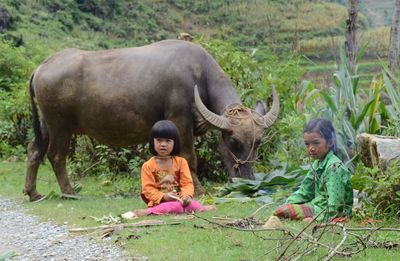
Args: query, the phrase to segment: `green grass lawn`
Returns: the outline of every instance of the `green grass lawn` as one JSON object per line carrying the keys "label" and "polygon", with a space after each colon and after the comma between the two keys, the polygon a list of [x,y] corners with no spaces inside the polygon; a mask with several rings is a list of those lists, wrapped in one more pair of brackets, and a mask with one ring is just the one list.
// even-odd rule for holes
{"label": "green grass lawn", "polygon": [[[177,225],[167,225],[144,227],[124,228],[121,233],[112,235],[111,242],[120,246],[128,255],[136,260],[273,260],[287,245],[292,240],[281,240],[282,245],[277,244],[277,239],[283,239],[284,235],[278,231],[263,231],[255,232],[241,231],[216,225],[207,221],[221,222],[221,218],[230,218],[239,219],[250,216],[256,212],[254,220],[262,222],[267,220],[276,204],[259,209],[263,206],[253,202],[247,203],[231,202],[217,205],[218,211],[198,214],[199,217],[182,216],[146,217],[131,221],[135,222],[154,219],[168,222],[181,222]],[[139,196],[139,183],[138,178],[116,178],[111,184],[103,178],[93,177],[88,177],[79,181],[82,187],[80,200],[64,200],[57,196],[35,203],[29,202],[22,192],[24,182],[25,162],[1,162],[0,167],[0,195],[4,197],[13,198],[20,202],[29,213],[39,216],[44,220],[52,219],[56,224],[67,224],[71,228],[97,226],[102,225],[91,217],[116,216],[128,210],[145,207]],[[50,167],[47,163],[40,168],[38,178],[38,191],[45,195],[51,193],[59,194],[59,189]],[[375,249],[371,248],[351,258],[354,260],[400,260],[400,252],[396,250]],[[382,232],[374,239],[384,241],[400,242],[399,233],[389,232]],[[326,243],[339,242],[340,237],[331,233],[325,233],[320,241]],[[300,231],[306,224],[302,222],[283,222],[293,232]],[[326,250],[318,250],[302,259],[318,260],[322,255],[326,254]],[[303,247],[306,245],[294,242],[287,253],[295,251],[296,247]],[[399,225],[388,222],[384,227],[395,227]],[[89,234],[100,237],[101,230]],[[349,225],[356,228],[357,224],[353,220]],[[199,200],[210,201],[208,197]]]}

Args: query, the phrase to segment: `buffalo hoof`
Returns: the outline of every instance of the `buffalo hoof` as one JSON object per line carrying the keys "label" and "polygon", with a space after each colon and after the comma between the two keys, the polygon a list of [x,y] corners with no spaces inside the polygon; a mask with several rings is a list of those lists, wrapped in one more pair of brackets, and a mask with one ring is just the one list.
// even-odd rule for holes
{"label": "buffalo hoof", "polygon": [[32,202],[38,202],[46,198],[44,196],[40,194],[37,194],[33,196],[29,196],[29,201]]}
{"label": "buffalo hoof", "polygon": [[28,195],[29,196],[29,200],[30,202],[34,202],[42,200],[44,197],[40,194],[35,191],[33,192],[29,192],[25,189],[24,188],[23,193],[24,195]]}

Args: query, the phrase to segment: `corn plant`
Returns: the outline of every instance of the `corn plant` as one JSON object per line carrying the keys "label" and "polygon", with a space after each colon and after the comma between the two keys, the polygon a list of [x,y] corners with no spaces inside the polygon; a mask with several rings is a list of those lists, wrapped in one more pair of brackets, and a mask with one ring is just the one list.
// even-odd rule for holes
{"label": "corn plant", "polygon": [[[358,66],[356,66],[354,74],[350,72],[348,64],[348,59],[346,58],[343,49],[340,53],[342,63],[337,71],[333,75],[335,86],[331,87],[327,90],[320,90],[319,93],[326,106],[321,108],[318,114],[331,119],[334,123],[338,132],[338,147],[345,161],[349,161],[354,155],[353,150],[355,143],[355,138],[358,133],[365,132],[375,134],[381,132],[381,119],[387,117],[385,107],[381,100],[381,94],[383,90],[383,83],[382,79],[373,79],[369,87],[369,92],[367,93],[359,87],[359,83],[360,77],[357,73]],[[358,55],[357,62],[365,49],[363,48]]]}
{"label": "corn plant", "polygon": [[400,127],[399,129],[400,123],[400,79],[394,73],[390,71],[386,65],[382,65],[383,69],[383,73],[384,89],[386,90],[387,98],[390,100],[386,104],[385,108],[387,109],[388,120],[387,121],[386,126],[384,126],[383,135],[394,136],[400,136]]}
{"label": "corn plant", "polygon": [[386,106],[390,117],[399,120],[400,118],[400,79],[394,74],[385,66],[384,67],[384,71],[383,76],[384,82],[384,86],[387,92],[388,96],[390,100],[390,105]]}

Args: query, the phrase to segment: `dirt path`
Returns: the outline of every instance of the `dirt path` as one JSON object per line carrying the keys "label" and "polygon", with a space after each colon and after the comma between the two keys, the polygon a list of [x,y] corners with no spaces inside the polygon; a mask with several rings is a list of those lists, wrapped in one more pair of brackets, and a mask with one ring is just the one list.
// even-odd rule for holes
{"label": "dirt path", "polygon": [[105,241],[100,242],[93,238],[88,236],[77,236],[69,234],[65,225],[60,226],[49,222],[40,222],[38,218],[32,215],[26,214],[19,202],[5,198],[0,196],[0,257],[5,253],[12,251],[16,255],[11,260],[50,260],[54,261],[63,260],[126,260],[121,250]]}

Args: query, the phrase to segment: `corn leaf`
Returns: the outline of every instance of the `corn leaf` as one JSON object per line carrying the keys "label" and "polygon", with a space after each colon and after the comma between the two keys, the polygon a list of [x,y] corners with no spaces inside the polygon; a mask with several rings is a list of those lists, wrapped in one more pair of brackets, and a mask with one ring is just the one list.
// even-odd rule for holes
{"label": "corn leaf", "polygon": [[374,103],[375,99],[374,99],[370,101],[363,107],[363,109],[356,119],[356,120],[353,126],[355,130],[358,130],[360,126],[360,124],[364,121],[368,111],[371,109]]}
{"label": "corn leaf", "polygon": [[326,91],[321,91],[320,93],[322,97],[327,103],[330,109],[335,113],[337,112],[337,107],[334,100],[332,98]]}

